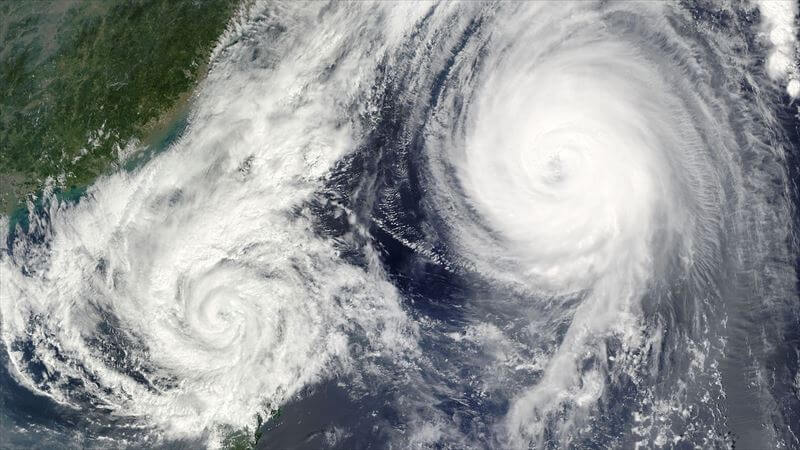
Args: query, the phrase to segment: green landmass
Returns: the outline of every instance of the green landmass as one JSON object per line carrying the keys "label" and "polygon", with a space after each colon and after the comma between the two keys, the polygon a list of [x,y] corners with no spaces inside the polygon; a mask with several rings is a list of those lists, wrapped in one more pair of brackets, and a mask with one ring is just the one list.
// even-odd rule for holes
{"label": "green landmass", "polygon": [[0,213],[8,214],[23,202],[27,195],[41,190],[49,176],[64,190],[78,189],[89,184],[98,176],[119,167],[119,151],[134,138],[144,142],[165,130],[186,107],[192,89],[205,74],[210,53],[235,10],[238,0],[48,0],[0,1],[0,142]]}
{"label": "green landmass", "polygon": [[[241,0],[0,0],[0,138],[0,214],[12,214],[24,223],[27,217],[21,207],[28,195],[39,192],[48,178],[55,179],[63,199],[76,199],[97,176],[120,167],[119,151],[135,138],[145,146],[169,140],[187,106],[192,90],[205,74],[210,53]],[[281,411],[268,408],[263,417],[259,413],[255,428],[231,429],[222,446],[231,450],[254,449],[262,437],[265,426],[280,417]]]}
{"label": "green landmass", "polygon": [[256,449],[263,435],[265,427],[274,423],[281,417],[282,413],[281,409],[271,410],[269,408],[265,411],[265,415],[257,414],[256,419],[257,423],[253,431],[248,428],[232,430],[227,434],[222,444],[222,448],[226,450],[252,450]]}

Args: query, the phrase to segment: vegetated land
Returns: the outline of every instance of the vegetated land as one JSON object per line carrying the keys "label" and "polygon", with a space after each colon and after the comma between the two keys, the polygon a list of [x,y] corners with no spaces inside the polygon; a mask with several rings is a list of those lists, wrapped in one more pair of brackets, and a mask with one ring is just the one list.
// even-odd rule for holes
{"label": "vegetated land", "polygon": [[90,184],[98,175],[117,167],[119,149],[132,139],[144,139],[164,125],[186,102],[193,87],[204,74],[210,53],[235,10],[238,0],[55,0],[51,1],[19,0],[0,2],[0,214],[7,214],[23,202],[26,195],[40,190],[48,177],[53,177],[63,189],[72,189]]}

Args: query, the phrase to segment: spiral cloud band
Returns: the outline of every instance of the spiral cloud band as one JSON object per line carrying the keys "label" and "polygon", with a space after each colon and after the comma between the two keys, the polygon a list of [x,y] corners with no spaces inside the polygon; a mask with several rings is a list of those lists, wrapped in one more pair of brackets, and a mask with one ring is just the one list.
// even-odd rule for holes
{"label": "spiral cloud band", "polygon": [[[349,74],[320,86],[314,79],[320,53],[341,51],[335,42],[295,35],[275,44],[269,34],[257,29],[240,31],[276,46],[275,52],[291,52],[308,61],[288,61],[289,68],[231,70],[230,64],[246,63],[251,47],[225,47],[228,64],[217,67],[200,98],[190,132],[175,146],[132,174],[120,173],[98,182],[78,206],[51,204],[44,222],[33,216],[28,238],[19,237],[10,248],[13,257],[3,259],[2,317],[12,374],[23,384],[59,403],[79,408],[90,406],[126,416],[139,416],[161,427],[169,437],[183,438],[222,425],[245,427],[267,404],[277,405],[322,375],[350,370],[348,335],[356,334],[379,353],[384,346],[389,355],[414,349],[414,331],[399,308],[396,291],[380,276],[380,269],[343,264],[329,242],[315,238],[305,212],[292,210],[312,193],[317,180],[349,144],[348,129],[338,125],[336,111],[327,105],[357,96],[358,81]],[[348,63],[357,66],[370,57],[354,53]],[[298,11],[297,21],[310,20],[314,11]],[[40,232],[47,236],[40,243],[33,236]],[[297,77],[305,69],[314,75]]]}
{"label": "spiral cloud band", "polygon": [[[336,411],[313,433],[278,424],[263,437],[276,445],[309,435],[303,445],[351,448],[369,444],[445,448],[634,447],[800,445],[798,316],[793,168],[797,143],[794,40],[764,40],[764,29],[795,29],[794,4],[779,10],[757,5],[608,2],[303,4],[270,2],[245,6],[220,41],[181,139],[137,167],[101,178],[77,203],[48,192],[21,222],[3,218],[8,237],[0,263],[2,336],[12,379],[59,410],[81,411],[89,438],[117,439],[118,445],[192,443],[219,447],[228,431],[255,426],[256,417],[281,407],[308,423],[328,407]],[[86,437],[42,425],[55,440],[66,433],[77,442]],[[768,56],[776,52],[789,57],[779,71]]]}
{"label": "spiral cloud band", "polygon": [[[711,234],[718,225],[721,190],[714,167],[724,170],[728,160],[712,160],[715,152],[722,153],[721,143],[703,143],[702,134],[713,130],[696,129],[693,118],[711,121],[676,93],[685,88],[646,57],[650,49],[621,39],[596,25],[603,17],[589,13],[577,19],[557,18],[553,22],[571,25],[569,44],[549,41],[547,31],[514,37],[538,46],[509,49],[480,90],[474,120],[466,133],[461,178],[466,191],[504,243],[504,253],[519,270],[521,281],[544,294],[586,291],[559,348],[551,358],[539,383],[512,404],[510,425],[541,438],[548,416],[567,403],[579,410],[594,404],[603,393],[608,360],[601,343],[608,335],[616,335],[624,347],[642,346],[635,331],[642,313],[640,304],[656,277],[665,275],[670,258],[684,261],[677,269],[691,274],[708,266],[715,237]],[[580,369],[591,359],[591,369]]]}

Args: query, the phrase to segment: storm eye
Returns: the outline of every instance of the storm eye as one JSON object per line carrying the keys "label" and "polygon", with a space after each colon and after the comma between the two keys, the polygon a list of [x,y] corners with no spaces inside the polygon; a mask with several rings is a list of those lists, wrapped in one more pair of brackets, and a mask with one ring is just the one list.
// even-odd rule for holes
{"label": "storm eye", "polygon": [[546,182],[555,184],[563,180],[565,176],[564,169],[564,163],[558,153],[554,153],[548,158],[545,167],[545,173],[543,178]]}
{"label": "storm eye", "polygon": [[152,446],[170,448],[597,448],[800,448],[797,318],[798,109],[797,12],[796,1],[710,2],[310,2],[233,0],[202,2],[66,2],[49,9],[31,1],[4,8],[3,90],[0,205],[26,195],[27,205],[16,211],[0,210],[0,398],[0,445],[15,448]]}

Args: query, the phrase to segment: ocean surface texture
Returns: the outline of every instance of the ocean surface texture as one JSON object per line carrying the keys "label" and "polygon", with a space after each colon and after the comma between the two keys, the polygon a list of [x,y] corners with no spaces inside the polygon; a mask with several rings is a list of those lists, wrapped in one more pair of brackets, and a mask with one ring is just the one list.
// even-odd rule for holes
{"label": "ocean surface texture", "polygon": [[0,433],[6,448],[231,448],[237,435],[255,448],[800,448],[800,295],[798,291],[798,195],[800,140],[797,3],[788,2],[729,2],[310,3],[257,1],[242,6],[217,45],[182,132],[147,160],[102,177],[77,199],[48,190],[21,215],[1,216],[0,283]]}

